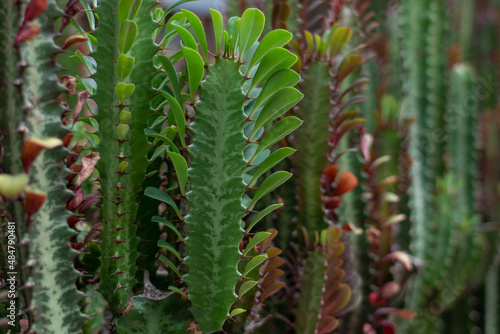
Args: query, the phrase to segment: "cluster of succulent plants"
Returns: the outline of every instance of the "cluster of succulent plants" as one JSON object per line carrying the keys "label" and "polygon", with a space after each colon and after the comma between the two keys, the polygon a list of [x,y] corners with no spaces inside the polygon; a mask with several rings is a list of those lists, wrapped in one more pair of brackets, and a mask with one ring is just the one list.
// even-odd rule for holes
{"label": "cluster of succulent plants", "polygon": [[498,333],[500,327],[498,195],[498,131],[500,123],[496,106],[496,78],[483,79],[482,74],[495,73],[493,53],[497,50],[489,37],[498,24],[485,25],[481,53],[488,61],[473,58],[474,9],[499,12],[498,4],[469,1],[403,0],[383,4],[358,0],[229,0],[227,16],[212,8],[207,19],[181,7],[187,0],[163,5],[154,0],[6,0],[0,3],[0,192],[0,333],[317,333]]}

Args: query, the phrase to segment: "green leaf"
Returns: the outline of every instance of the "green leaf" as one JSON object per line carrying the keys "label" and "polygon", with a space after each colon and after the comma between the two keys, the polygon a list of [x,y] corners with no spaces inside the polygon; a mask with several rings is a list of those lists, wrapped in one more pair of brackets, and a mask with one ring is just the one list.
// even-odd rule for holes
{"label": "green leaf", "polygon": [[268,80],[273,74],[282,69],[286,69],[290,68],[294,64],[295,64],[298,58],[288,50],[281,48],[274,48],[269,51],[264,57],[253,79],[249,92],[253,90],[256,86]]}
{"label": "green leaf", "polygon": [[242,275],[245,277],[248,273],[261,264],[268,259],[268,255],[266,254],[262,254],[264,255],[258,255],[251,259],[246,266],[244,271]]}
{"label": "green leaf", "polygon": [[350,39],[352,34],[352,30],[350,28],[346,27],[340,27],[335,30],[331,36],[331,38],[328,46],[328,50],[331,57],[334,57],[339,54],[346,44]]}
{"label": "green leaf", "polygon": [[251,280],[245,282],[241,285],[239,290],[238,293],[238,298],[240,298],[257,285],[258,282],[256,281]]}
{"label": "green leaf", "polygon": [[276,165],[281,161],[295,152],[297,151],[292,148],[288,147],[284,147],[279,149],[274,152],[268,157],[265,160],[259,167],[248,184],[249,187],[251,187],[259,177]]}
{"label": "green leaf", "polygon": [[263,37],[251,61],[248,69],[246,74],[250,73],[251,69],[262,60],[269,51],[274,48],[280,48],[284,46],[292,39],[293,35],[286,30],[281,29],[277,29],[270,32]]}
{"label": "green leaf", "polygon": [[137,32],[138,28],[136,22],[126,19],[120,28],[118,36],[118,48],[121,53],[126,54],[131,48],[134,43],[137,36]]}
{"label": "green leaf", "polygon": [[296,117],[292,116],[291,117],[287,117],[281,120],[273,126],[265,136],[251,159],[250,159],[249,163],[252,163],[256,159],[259,154],[292,132],[300,126],[304,122]]}
{"label": "green leaf", "polygon": [[157,188],[151,187],[147,187],[145,190],[144,195],[151,198],[161,201],[171,206],[177,214],[180,219],[183,220],[183,218],[177,206],[170,196],[163,191]]}
{"label": "green leaf", "polygon": [[269,206],[265,209],[258,213],[257,215],[248,226],[246,230],[246,233],[249,233],[250,231],[259,221],[270,213],[276,210],[284,205],[285,204],[282,203],[278,204],[274,204]]}
{"label": "green leaf", "polygon": [[180,152],[174,143],[168,138],[149,129],[145,129],[145,132],[146,136],[162,140],[163,141],[169,146],[170,146],[174,153],[180,154]]}
{"label": "green leaf", "polygon": [[362,57],[358,55],[353,54],[346,57],[343,61],[338,70],[337,79],[337,84],[339,84],[351,73],[356,70],[362,65],[364,61]]}
{"label": "green leaf", "polygon": [[176,256],[179,260],[179,261],[183,261],[182,257],[180,255],[177,251],[172,245],[167,242],[163,240],[159,240],[158,242],[158,246],[161,248],[166,249]]}
{"label": "green leaf", "polygon": [[135,58],[126,56],[127,55],[121,54],[118,59],[117,64],[117,73],[119,80],[120,81],[124,81],[124,79],[128,77],[131,73],[135,62]]}
{"label": "green leaf", "polygon": [[118,11],[118,16],[120,27],[126,19],[128,19],[133,20],[135,17],[142,3],[142,0],[121,0],[119,4]]}
{"label": "green leaf", "polygon": [[293,174],[285,171],[278,171],[269,176],[260,186],[255,194],[249,207],[249,208],[253,208],[256,202],[291,178]]}
{"label": "green leaf", "polygon": [[188,74],[188,82],[191,100],[194,105],[195,101],[195,93],[199,87],[204,75],[204,63],[202,58],[199,53],[195,50],[191,48],[186,47],[182,47],[182,51],[184,55],[186,63]]}
{"label": "green leaf", "polygon": [[309,55],[313,55],[312,54],[314,51],[314,42],[313,35],[308,31],[304,31],[304,35],[306,40],[307,47]]}
{"label": "green leaf", "polygon": [[255,103],[249,116],[251,118],[258,109],[265,105],[274,94],[279,90],[285,87],[292,87],[296,85],[300,80],[300,75],[294,71],[290,69],[282,69],[271,76],[262,89]]}
{"label": "green leaf", "polygon": [[159,258],[159,260],[165,264],[171,269],[175,272],[178,277],[182,277],[179,271],[176,267],[168,258],[163,255],[162,254]]}
{"label": "green leaf", "polygon": [[196,16],[193,12],[183,9],[181,9],[183,14],[186,16],[190,23],[201,47],[205,62],[208,62],[208,48],[207,43],[206,36],[202,22],[200,20],[197,15]]}
{"label": "green leaf", "polygon": [[265,106],[261,112],[255,124],[252,132],[249,137],[249,140],[252,140],[256,133],[259,129],[275,119],[281,116],[289,110],[299,102],[303,98],[303,94],[296,89],[292,87],[285,87],[272,96],[273,97]]}
{"label": "green leaf", "polygon": [[254,8],[248,8],[243,14],[240,21],[239,26],[239,58],[241,58],[248,50],[259,38],[264,28],[265,21],[265,17],[263,13],[259,10]]}
{"label": "green leaf", "polygon": [[223,27],[223,21],[222,14],[216,10],[210,8],[210,12],[212,19],[214,30],[214,34],[216,49],[216,55],[219,55],[222,44],[224,34]]}
{"label": "green leaf", "polygon": [[233,317],[243,313],[247,311],[246,310],[241,308],[235,308],[232,312],[231,310],[230,317]]}
{"label": "green leaf", "polygon": [[163,55],[158,55],[158,59],[162,65],[167,74],[169,79],[172,86],[172,89],[174,96],[179,104],[179,105],[183,106],[183,103],[181,95],[181,91],[178,79],[177,72],[169,58]]}
{"label": "green leaf", "polygon": [[185,298],[187,299],[188,298],[186,294],[181,290],[178,288],[174,286],[168,286],[168,290],[175,292],[179,294]]}
{"label": "green leaf", "polygon": [[254,236],[249,242],[245,250],[242,255],[243,256],[247,255],[247,253],[261,242],[269,237],[272,234],[269,232],[260,232]]}
{"label": "green leaf", "polygon": [[188,30],[174,22],[170,24],[174,27],[181,37],[186,44],[187,47],[194,50],[198,50],[198,45],[195,40],[194,38]]}
{"label": "green leaf", "polygon": [[181,234],[175,226],[169,221],[159,216],[153,216],[151,220],[153,222],[164,224],[166,226],[170,229],[178,236],[181,241],[184,241],[184,239]]}
{"label": "green leaf", "polygon": [[185,135],[185,131],[186,123],[183,109],[182,108],[179,104],[176,99],[169,94],[163,91],[159,92],[166,98],[170,105],[170,111],[173,112],[179,133],[179,135],[182,147],[186,148]]}
{"label": "green leaf", "polygon": [[133,84],[124,84],[126,83],[119,82],[116,86],[115,90],[118,98],[122,104],[131,97],[135,89],[135,85]]}
{"label": "green leaf", "polygon": [[177,153],[167,151],[167,154],[170,158],[171,159],[175,169],[177,176],[181,193],[184,197],[186,194],[185,189],[187,181],[188,173],[188,166],[186,161],[183,156]]}

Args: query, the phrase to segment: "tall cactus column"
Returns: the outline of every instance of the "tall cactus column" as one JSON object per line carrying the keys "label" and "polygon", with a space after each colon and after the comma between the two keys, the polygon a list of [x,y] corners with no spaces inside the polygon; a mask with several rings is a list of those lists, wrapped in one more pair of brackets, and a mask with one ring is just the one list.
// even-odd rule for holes
{"label": "tall cactus column", "polygon": [[102,216],[103,224],[101,246],[102,252],[99,291],[106,299],[116,314],[122,313],[130,302],[129,295],[132,288],[136,283],[136,261],[139,255],[137,249],[138,243],[136,219],[138,207],[136,196],[141,189],[148,164],[147,154],[149,145],[144,132],[148,120],[154,113],[150,103],[155,94],[151,82],[154,74],[158,72],[153,63],[153,57],[160,48],[153,41],[153,30],[158,26],[152,19],[152,11],[156,1],[122,1],[103,1],[95,11],[99,18],[99,24],[94,34],[98,42],[97,50],[92,54],[97,64],[97,70],[93,77],[97,85],[97,93],[93,96],[98,108],[97,114],[99,143],[97,150],[101,157],[97,165],[99,174],[103,199],[102,206]]}

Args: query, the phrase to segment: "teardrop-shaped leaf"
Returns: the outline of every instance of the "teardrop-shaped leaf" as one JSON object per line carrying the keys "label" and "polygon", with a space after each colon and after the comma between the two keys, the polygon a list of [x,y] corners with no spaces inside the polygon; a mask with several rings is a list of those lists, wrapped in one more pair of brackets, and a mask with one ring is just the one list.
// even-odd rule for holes
{"label": "teardrop-shaped leaf", "polygon": [[245,282],[241,285],[239,290],[238,293],[238,297],[240,298],[249,291],[256,286],[258,282],[256,281],[251,280]]}
{"label": "teardrop-shaped leaf", "polygon": [[330,57],[334,57],[338,54],[339,54],[346,44],[350,39],[352,34],[352,30],[350,28],[346,27],[339,27],[332,33],[331,38],[329,42],[328,49]]}
{"label": "teardrop-shaped leaf", "polygon": [[252,84],[248,92],[250,92],[258,85],[266,81],[275,73],[280,70],[290,68],[297,60],[297,56],[293,54],[289,51],[285,49],[281,48],[274,48],[269,51],[264,57],[253,79]]}
{"label": "teardrop-shaped leaf", "polygon": [[174,271],[178,277],[181,277],[181,275],[179,271],[176,267],[168,258],[163,255],[162,254],[159,258],[160,261],[167,265],[170,269]]}
{"label": "teardrop-shaped leaf", "polygon": [[182,195],[185,196],[186,194],[185,188],[186,186],[188,174],[188,166],[186,161],[183,156],[177,153],[167,151],[167,154],[172,161],[173,164],[176,172],[180,190]]}
{"label": "teardrop-shaped leaf", "polygon": [[269,284],[262,292],[259,299],[259,303],[261,303],[269,297],[281,289],[286,283],[284,282],[273,282]]}
{"label": "teardrop-shaped leaf", "polygon": [[163,240],[159,240],[158,242],[158,246],[161,248],[166,249],[176,256],[179,260],[179,261],[183,261],[182,257],[180,255],[177,251],[172,245],[167,242]]}
{"label": "teardrop-shaped leaf", "polygon": [[297,151],[292,148],[288,147],[284,147],[279,149],[274,152],[268,157],[265,160],[259,167],[255,173],[248,185],[250,188],[260,176],[269,170],[281,161],[295,152]]}
{"label": "teardrop-shaped leaf", "polygon": [[303,121],[296,117],[292,116],[285,118],[281,120],[273,126],[265,136],[251,159],[249,163],[253,162],[259,154],[298,128],[303,122]]}
{"label": "teardrop-shaped leaf", "polygon": [[263,281],[262,282],[262,288],[264,288],[268,286],[271,283],[275,281],[284,275],[284,271],[280,269],[274,269],[274,270],[270,272],[265,276]]}
{"label": "teardrop-shaped leaf", "polygon": [[202,58],[199,53],[195,50],[191,48],[186,47],[182,47],[182,51],[184,55],[186,63],[188,74],[188,82],[191,100],[192,103],[195,103],[195,93],[199,87],[204,75],[204,63]]}
{"label": "teardrop-shaped leaf", "polygon": [[230,317],[233,317],[243,313],[247,311],[246,310],[241,308],[235,308],[232,312],[231,310]]}
{"label": "teardrop-shaped leaf", "polygon": [[19,197],[24,190],[27,186],[29,181],[29,176],[26,174],[11,175],[9,174],[0,174],[0,195],[4,197],[7,200],[13,200]]}
{"label": "teardrop-shaped leaf", "polygon": [[285,87],[292,87],[296,85],[300,80],[300,75],[294,71],[290,69],[284,69],[277,72],[272,76],[269,79],[265,84],[260,93],[249,116],[251,118],[258,109],[265,105],[270,98],[279,90]]}
{"label": "teardrop-shaped leaf", "polygon": [[120,53],[126,54],[131,48],[134,43],[137,36],[137,24],[133,21],[127,19],[123,23],[120,28],[117,41],[118,47]]}
{"label": "teardrop-shaped leaf", "polygon": [[264,28],[265,21],[265,17],[262,12],[255,8],[248,8],[243,14],[240,21],[239,26],[239,58],[241,58],[248,50],[259,38]]}
{"label": "teardrop-shaped leaf", "polygon": [[182,108],[179,104],[176,99],[169,94],[163,91],[159,92],[166,98],[170,105],[170,111],[173,112],[179,133],[179,135],[181,142],[182,147],[186,148],[185,135],[185,129],[186,123],[184,113]]}
{"label": "teardrop-shaped leaf", "polygon": [[204,56],[205,61],[208,61],[208,49],[206,35],[201,21],[198,17],[197,15],[190,11],[183,9],[181,9],[183,14],[186,16],[200,44],[203,56]]}
{"label": "teardrop-shaped leaf", "polygon": [[189,31],[175,22],[172,22],[171,24],[181,37],[184,42],[188,48],[195,50],[198,50],[198,45],[195,40],[194,38]]}
{"label": "teardrop-shaped leaf", "polygon": [[303,94],[296,89],[292,87],[285,87],[272,96],[274,97],[265,105],[258,118],[254,126],[254,128],[250,136],[249,135],[249,140],[252,140],[255,134],[259,129],[267,124],[272,121],[281,116],[289,110],[299,102],[303,98]]}
{"label": "teardrop-shaped leaf", "polygon": [[293,35],[289,31],[282,29],[277,29],[270,32],[263,37],[251,61],[248,69],[246,74],[250,73],[251,69],[262,60],[269,51],[274,48],[280,48],[284,46],[292,39]]}
{"label": "teardrop-shaped leaf", "polygon": [[249,242],[245,250],[242,255],[245,256],[247,253],[261,242],[270,236],[273,233],[267,232],[260,232],[254,236]]}
{"label": "teardrop-shaped leaf", "polygon": [[262,263],[268,258],[267,254],[262,254],[264,255],[258,255],[253,258],[248,262],[242,275],[245,276],[251,271]]}
{"label": "teardrop-shaped leaf", "polygon": [[343,61],[338,70],[337,79],[337,85],[338,85],[352,72],[358,69],[363,63],[363,59],[362,57],[358,55],[353,54],[348,56],[347,56]]}
{"label": "teardrop-shaped leaf", "polygon": [[256,192],[249,207],[249,208],[253,208],[256,202],[291,178],[293,174],[285,171],[278,171],[269,176],[260,186]]}
{"label": "teardrop-shaped leaf", "polygon": [[117,64],[117,74],[120,81],[122,81],[130,75],[132,71],[135,62],[135,58],[126,56],[127,55],[121,54],[118,59]]}
{"label": "teardrop-shaped leaf", "polygon": [[126,84],[122,82],[119,82],[116,86],[115,88],[116,94],[118,98],[122,104],[131,97],[135,89],[135,85],[133,84]]}
{"label": "teardrop-shaped leaf", "polygon": [[181,94],[181,91],[178,79],[177,72],[169,58],[163,55],[158,55],[158,59],[162,65],[168,76],[168,78],[172,86],[172,91],[179,105],[183,105]]}
{"label": "teardrop-shaped leaf", "polygon": [[183,220],[183,218],[177,206],[170,196],[163,191],[157,188],[153,187],[147,187],[145,190],[144,195],[151,198],[161,201],[171,206],[174,210],[180,219]]}
{"label": "teardrop-shaped leaf", "polygon": [[216,10],[210,8],[210,12],[213,24],[216,49],[216,56],[219,55],[222,44],[224,34],[223,27],[223,21],[222,14]]}
{"label": "teardrop-shaped leaf", "polygon": [[120,0],[119,6],[118,9],[118,16],[120,26],[127,19],[133,20],[135,17],[142,3],[142,0]]}
{"label": "teardrop-shaped leaf", "polygon": [[159,216],[153,216],[151,220],[153,222],[164,224],[166,226],[170,229],[178,236],[181,241],[184,241],[184,239],[181,234],[175,226],[169,221]]}
{"label": "teardrop-shaped leaf", "polygon": [[254,226],[262,219],[270,213],[276,210],[284,205],[285,204],[282,203],[278,204],[274,204],[269,206],[265,209],[258,213],[257,215],[248,226],[246,230],[246,233],[249,233]]}

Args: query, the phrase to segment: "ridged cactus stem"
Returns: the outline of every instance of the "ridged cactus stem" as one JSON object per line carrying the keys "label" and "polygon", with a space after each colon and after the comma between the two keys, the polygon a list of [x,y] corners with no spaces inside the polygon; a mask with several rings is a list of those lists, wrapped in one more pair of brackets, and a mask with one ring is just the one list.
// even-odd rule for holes
{"label": "ridged cactus stem", "polygon": [[[77,290],[75,282],[80,275],[73,266],[73,259],[77,256],[77,252],[71,248],[70,240],[76,232],[68,227],[67,220],[71,216],[65,205],[73,194],[66,187],[66,176],[70,174],[63,161],[68,151],[61,146],[50,150],[43,151],[30,168],[30,186],[44,192],[47,197],[45,203],[29,222],[30,256],[35,262],[32,277],[34,283],[32,305],[35,309],[31,327],[41,333],[78,333],[86,317],[81,313],[78,303],[84,294]],[[57,35],[54,28],[54,21],[64,14],[59,10],[56,0],[49,0],[47,10],[37,21],[40,26],[40,33],[38,37],[24,46],[25,60],[29,65],[25,73],[25,104],[28,109],[29,116],[25,122],[31,136],[42,139],[53,137],[61,139],[70,131],[62,123],[61,119],[64,109],[60,104],[58,98],[65,89],[58,81],[59,67],[56,63],[56,56],[61,50],[54,44],[54,39]]]}
{"label": "ridged cactus stem", "polygon": [[153,57],[160,48],[153,42],[153,32],[157,25],[152,19],[152,11],[156,2],[151,0],[143,1],[138,9],[135,2],[120,7],[120,1],[105,1],[95,10],[99,18],[99,25],[94,34],[98,42],[97,50],[92,54],[97,64],[97,70],[93,77],[97,84],[97,92],[93,97],[99,109],[95,117],[99,125],[99,144],[96,148],[101,157],[97,165],[101,184],[101,192],[103,196],[102,211],[103,224],[101,246],[102,250],[99,292],[105,297],[115,313],[120,314],[130,302],[129,295],[132,288],[136,283],[136,261],[139,255],[137,249],[138,243],[136,219],[138,207],[136,196],[139,192],[149,163],[147,156],[150,146],[144,133],[148,120],[154,113],[150,103],[155,94],[151,82],[157,70],[153,64]]}
{"label": "ridged cactus stem", "polygon": [[476,1],[474,0],[460,0],[461,8],[460,13],[461,17],[460,28],[460,61],[471,61],[472,55],[472,51],[474,31],[474,22],[476,10],[475,11]]}

